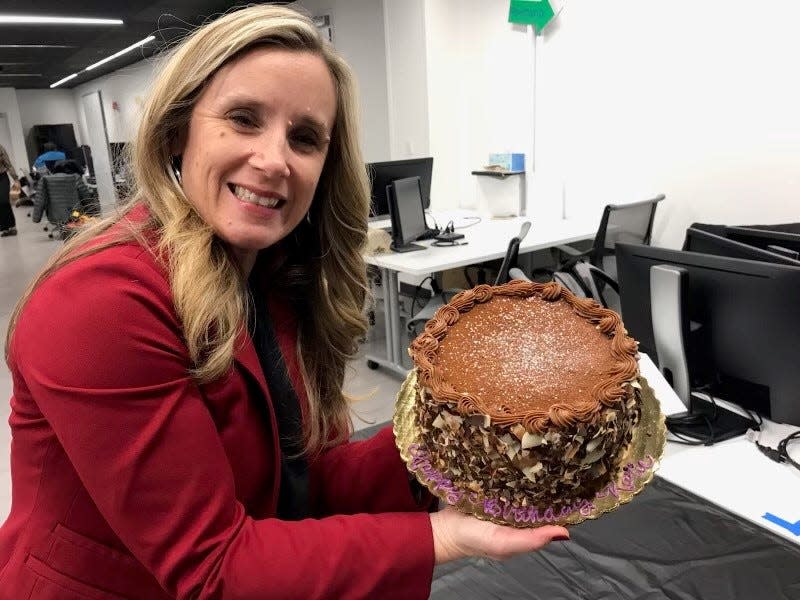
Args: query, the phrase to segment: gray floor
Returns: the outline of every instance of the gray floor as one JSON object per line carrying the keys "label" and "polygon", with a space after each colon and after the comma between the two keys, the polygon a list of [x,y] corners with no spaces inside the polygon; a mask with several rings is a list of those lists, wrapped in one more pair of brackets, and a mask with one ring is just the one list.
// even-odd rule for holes
{"label": "gray floor", "polygon": [[[34,225],[27,216],[29,207],[14,208],[19,232],[17,237],[0,238],[0,330],[4,342],[9,316],[18,299],[29,282],[47,260],[60,247],[60,242],[50,240],[40,225]],[[345,390],[358,399],[353,406],[353,421],[356,430],[391,419],[395,396],[401,383],[399,379],[379,370],[375,371],[369,370],[363,357],[351,362],[346,377]],[[4,360],[0,366],[0,524],[5,519],[10,507],[11,498],[9,465],[10,433],[7,423],[10,408],[8,402],[12,389],[11,378]],[[370,334],[370,345],[374,344],[376,348],[382,348],[382,322]]]}

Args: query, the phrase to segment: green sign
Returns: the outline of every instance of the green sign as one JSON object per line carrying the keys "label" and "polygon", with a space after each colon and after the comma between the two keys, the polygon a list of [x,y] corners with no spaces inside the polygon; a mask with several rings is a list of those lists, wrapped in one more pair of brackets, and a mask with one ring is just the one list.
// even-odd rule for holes
{"label": "green sign", "polygon": [[510,5],[509,18],[509,22],[520,24],[528,24],[533,25],[537,33],[541,33],[542,29],[550,22],[554,15],[554,12],[548,0],[511,0]]}

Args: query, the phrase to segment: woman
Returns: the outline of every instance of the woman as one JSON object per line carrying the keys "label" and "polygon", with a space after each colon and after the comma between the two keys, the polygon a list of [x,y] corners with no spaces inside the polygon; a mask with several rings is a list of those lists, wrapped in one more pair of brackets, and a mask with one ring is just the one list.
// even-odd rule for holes
{"label": "woman", "polygon": [[365,270],[360,254],[366,235],[368,200],[364,166],[358,149],[353,84],[348,67],[320,38],[310,20],[288,9],[257,5],[228,15],[198,30],[170,57],[149,98],[131,156],[137,189],[124,214],[74,238],[34,284],[12,317],[6,351],[15,384],[12,402],[12,510],[0,533],[0,598],[423,598],[428,596],[434,564],[469,555],[507,556],[540,547],[566,531],[558,526],[526,531],[493,526],[450,510],[429,514],[430,496],[414,496],[389,428],[364,443],[348,443],[348,403],[341,390],[345,366],[364,330]]}
{"label": "woman", "polygon": [[10,184],[9,177],[18,183],[19,179],[12,164],[8,154],[4,147],[0,144],[0,237],[5,237],[17,235],[16,224],[15,217],[11,206],[10,195]]}

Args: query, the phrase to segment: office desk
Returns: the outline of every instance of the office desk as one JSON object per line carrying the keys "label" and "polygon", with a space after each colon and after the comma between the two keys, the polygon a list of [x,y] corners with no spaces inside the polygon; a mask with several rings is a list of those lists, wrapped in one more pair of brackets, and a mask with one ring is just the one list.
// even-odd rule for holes
{"label": "office desk", "polygon": [[[599,518],[570,527],[571,541],[552,543],[540,552],[524,554],[503,562],[470,557],[435,568],[431,600],[481,600],[488,598],[567,600],[633,600],[671,598],[678,600],[716,600],[785,599],[800,600],[800,537],[762,517],[765,510],[795,524],[800,518],[800,472],[768,460],[743,436],[708,447],[687,447],[668,443],[655,479],[629,503]],[[667,414],[684,411],[683,405],[648,356],[641,355],[640,368]],[[381,425],[357,433],[357,437],[367,437]],[[780,426],[765,421],[766,431]]]}
{"label": "office desk", "polygon": [[484,217],[479,223],[460,230],[465,236],[466,245],[447,247],[431,247],[432,240],[418,243],[429,247],[424,250],[406,253],[396,253],[392,252],[364,257],[366,262],[381,269],[386,317],[386,358],[368,354],[367,359],[380,365],[403,377],[408,372],[401,364],[404,342],[399,306],[398,274],[403,273],[415,276],[426,276],[430,274],[504,257],[510,240],[518,235],[522,224],[528,220],[533,225],[520,247],[520,254],[578,241],[593,239],[597,229],[597,222],[593,220],[558,220],[546,221],[528,217],[493,219]]}
{"label": "office desk", "polygon": [[[668,443],[658,472],[658,476],[800,546],[800,471],[788,465],[775,463],[767,458],[745,437],[742,436],[710,446],[690,446]],[[666,415],[685,411],[684,406],[648,356],[642,355],[639,368],[654,390]],[[776,438],[784,438],[786,431],[797,429],[765,420],[762,426],[763,435],[775,434]],[[764,517],[768,513],[794,526],[793,530]],[[796,445],[788,449],[794,458],[800,456],[800,449]]]}

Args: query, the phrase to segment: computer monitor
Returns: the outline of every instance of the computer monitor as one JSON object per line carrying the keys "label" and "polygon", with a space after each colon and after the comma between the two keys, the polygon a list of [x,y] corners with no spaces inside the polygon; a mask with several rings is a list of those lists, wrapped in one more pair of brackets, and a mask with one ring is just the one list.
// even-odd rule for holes
{"label": "computer monitor", "polygon": [[758,228],[742,227],[731,226],[726,228],[725,237],[746,244],[765,249],[771,245],[794,251],[800,252],[800,234],[783,231],[777,231]]}
{"label": "computer monitor", "polygon": [[424,249],[426,247],[411,243],[419,239],[427,230],[423,207],[420,177],[411,177],[392,181],[387,187],[386,193],[389,200],[389,206],[392,230],[392,241],[391,249],[397,252],[405,252]]}
{"label": "computer monitor", "polygon": [[389,207],[386,190],[388,185],[397,180],[416,176],[420,178],[423,208],[427,209],[430,205],[430,197],[433,161],[432,157],[419,158],[369,163],[366,166],[371,183],[371,205],[370,216],[374,219],[386,218],[389,214]]}
{"label": "computer monitor", "polygon": [[685,251],[737,258],[800,266],[800,261],[782,253],[759,248],[705,231],[691,227],[687,229],[683,249]]}
{"label": "computer monitor", "polygon": [[73,148],[68,148],[64,150],[67,159],[73,160],[77,162],[82,169],[86,169],[86,160],[83,151],[81,147],[75,147]]}
{"label": "computer monitor", "polygon": [[777,421],[800,426],[800,371],[797,367],[797,342],[800,338],[800,310],[796,299],[800,296],[800,267],[631,244],[619,243],[616,248],[622,315],[626,328],[640,343],[640,349],[657,359],[653,335],[650,294],[650,268],[658,264],[683,267],[687,273],[687,318],[694,326],[687,343],[689,368],[694,386],[709,385],[716,396],[756,411]]}

